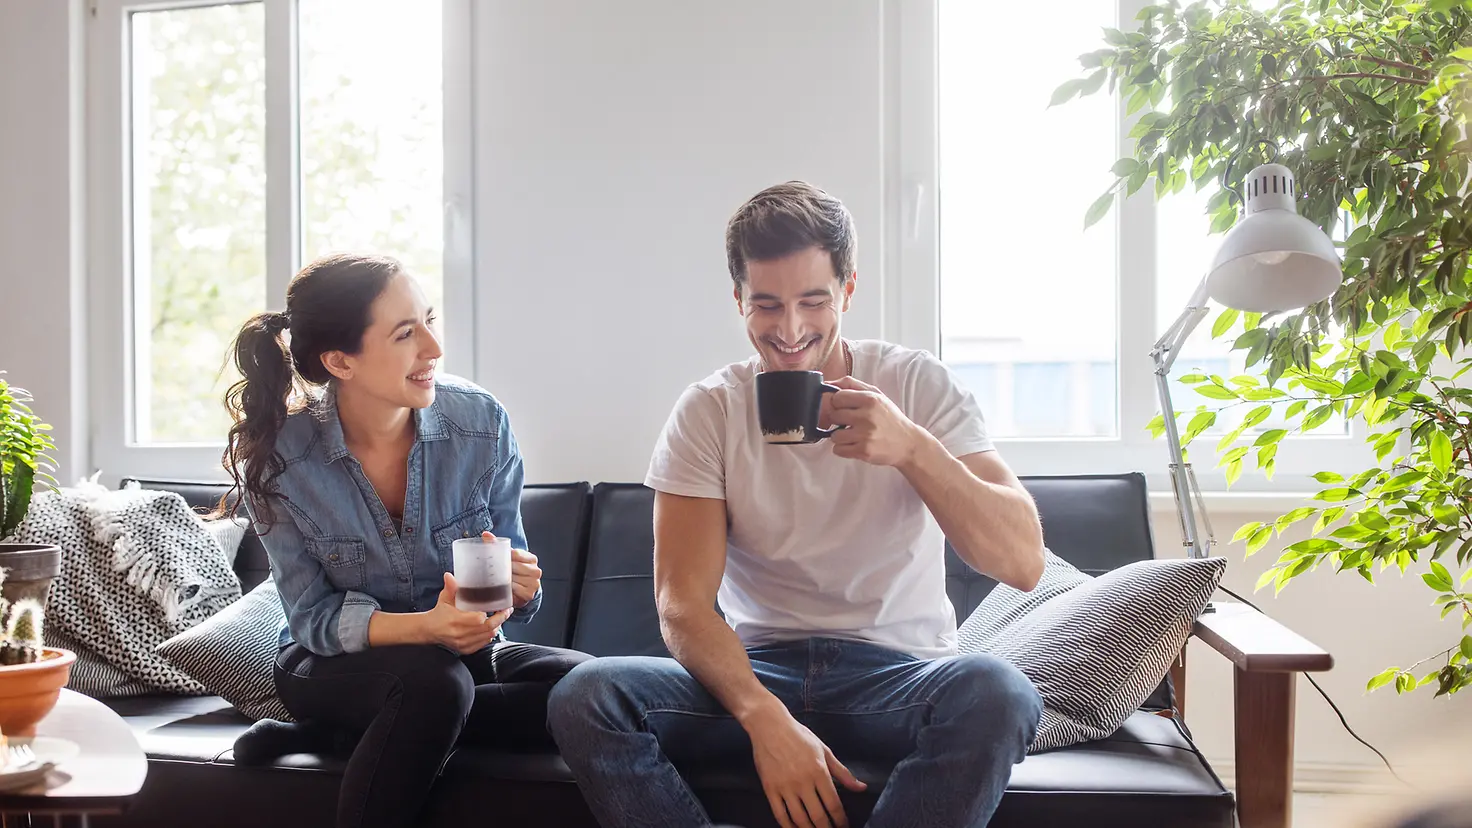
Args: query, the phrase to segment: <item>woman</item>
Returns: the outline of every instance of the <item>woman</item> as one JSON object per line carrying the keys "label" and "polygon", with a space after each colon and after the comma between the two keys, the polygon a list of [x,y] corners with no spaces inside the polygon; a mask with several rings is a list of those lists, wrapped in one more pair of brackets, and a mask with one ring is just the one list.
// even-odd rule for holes
{"label": "woman", "polygon": [[[501,624],[529,620],[540,604],[540,571],[526,547],[519,508],[524,469],[505,411],[491,395],[473,384],[435,374],[442,351],[434,329],[434,315],[416,281],[391,258],[339,254],[320,259],[300,270],[288,288],[285,313],[259,313],[241,328],[232,351],[242,378],[225,399],[234,418],[224,462],[265,545],[287,618],[274,676],[278,695],[295,719],[361,734],[343,775],[337,826],[406,826],[414,821],[456,740],[520,750],[554,746],[545,728],[547,693],[553,685],[587,655],[504,640]],[[512,541],[514,610],[488,614],[456,609],[451,547],[453,539],[493,534]]]}

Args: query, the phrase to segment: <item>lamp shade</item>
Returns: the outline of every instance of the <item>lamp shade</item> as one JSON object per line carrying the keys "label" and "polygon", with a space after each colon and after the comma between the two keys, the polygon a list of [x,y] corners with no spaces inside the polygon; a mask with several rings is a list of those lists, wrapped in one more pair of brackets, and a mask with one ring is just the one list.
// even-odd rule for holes
{"label": "lamp shade", "polygon": [[1249,312],[1289,311],[1302,308],[1331,296],[1343,281],[1341,262],[1332,241],[1315,224],[1295,212],[1296,183],[1289,168],[1278,164],[1264,164],[1251,171],[1244,183],[1245,216],[1226,235],[1212,262],[1206,285],[1208,295],[1221,305]]}

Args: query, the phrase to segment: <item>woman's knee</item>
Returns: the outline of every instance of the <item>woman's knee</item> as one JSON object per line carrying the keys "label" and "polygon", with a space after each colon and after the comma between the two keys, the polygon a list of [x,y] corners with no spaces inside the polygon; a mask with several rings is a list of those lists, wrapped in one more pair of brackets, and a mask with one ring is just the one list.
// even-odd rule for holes
{"label": "woman's knee", "polygon": [[456,655],[440,647],[431,645],[395,647],[393,657],[385,661],[384,668],[394,676],[397,691],[404,703],[441,711],[462,720],[470,709],[474,699],[474,682],[469,671]]}

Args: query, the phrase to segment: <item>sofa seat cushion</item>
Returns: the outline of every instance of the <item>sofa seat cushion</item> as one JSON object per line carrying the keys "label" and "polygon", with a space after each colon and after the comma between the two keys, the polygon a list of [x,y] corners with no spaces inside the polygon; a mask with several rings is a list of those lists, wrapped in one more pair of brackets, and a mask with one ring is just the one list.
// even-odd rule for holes
{"label": "sofa seat cushion", "polygon": [[[1016,770],[993,826],[1081,823],[1099,825],[1163,824],[1230,828],[1234,801],[1174,720],[1137,712],[1110,738],[1029,756]],[[107,703],[128,721],[151,760],[150,787],[167,785],[174,777],[212,786],[216,793],[239,802],[241,825],[266,814],[253,812],[251,789],[266,780],[279,789],[327,799],[320,807],[330,813],[344,757],[303,754],[286,755],[269,767],[235,767],[232,752],[234,741],[251,723],[219,697],[151,697],[111,700]],[[452,821],[484,809],[486,787],[522,791],[537,801],[561,801],[561,807],[585,813],[569,770],[561,758],[462,747],[447,762],[434,810]],[[749,768],[689,769],[687,776],[715,819],[752,828],[773,824],[753,770]],[[891,768],[857,761],[849,767],[872,786],[863,796],[844,795],[851,820],[860,821],[871,809]],[[593,824],[570,820],[569,825]]]}

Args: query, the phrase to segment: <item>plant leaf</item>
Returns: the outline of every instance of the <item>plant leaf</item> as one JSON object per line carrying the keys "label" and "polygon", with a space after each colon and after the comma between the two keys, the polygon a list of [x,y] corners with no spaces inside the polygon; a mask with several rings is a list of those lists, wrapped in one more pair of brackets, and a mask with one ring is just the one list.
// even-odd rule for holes
{"label": "plant leaf", "polygon": [[1115,191],[1112,187],[1109,191],[1100,196],[1091,204],[1086,213],[1084,221],[1084,229],[1089,228],[1103,218],[1114,203],[1116,196]]}
{"label": "plant leaf", "polygon": [[1367,684],[1366,691],[1372,692],[1391,683],[1397,676],[1400,672],[1399,668],[1392,667],[1382,672],[1371,678]]}
{"label": "plant leaf", "polygon": [[1212,338],[1218,338],[1230,330],[1239,317],[1240,311],[1234,308],[1227,308],[1222,311],[1215,322],[1212,329]]}
{"label": "plant leaf", "polygon": [[1050,99],[1049,108],[1062,104],[1075,97],[1083,88],[1087,80],[1080,78],[1074,78],[1066,81],[1056,88]]}
{"label": "plant leaf", "polygon": [[1437,430],[1432,433],[1428,450],[1433,464],[1440,473],[1445,474],[1449,471],[1452,460],[1452,447],[1449,439],[1444,432]]}
{"label": "plant leaf", "polygon": [[1194,392],[1209,399],[1224,400],[1234,400],[1238,398],[1237,394],[1230,390],[1213,384],[1209,385],[1203,385],[1196,388]]}
{"label": "plant leaf", "polygon": [[1237,541],[1248,539],[1255,533],[1265,525],[1259,521],[1255,521],[1242,525],[1234,534],[1232,540]]}

